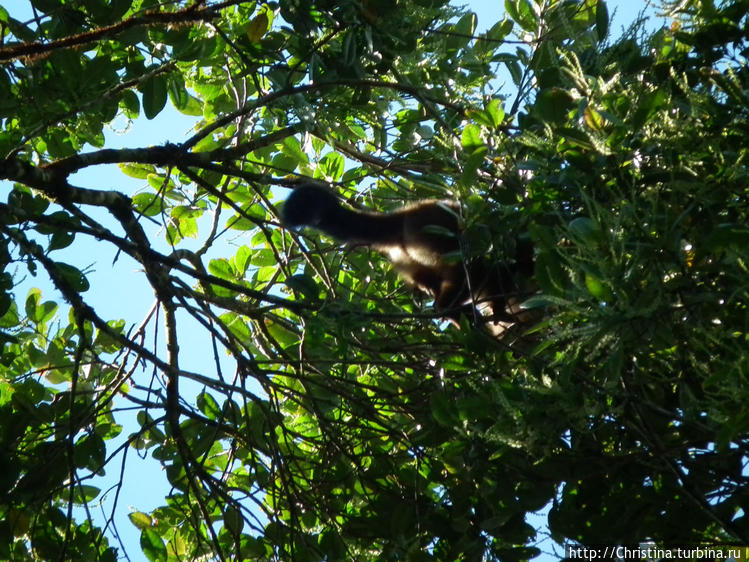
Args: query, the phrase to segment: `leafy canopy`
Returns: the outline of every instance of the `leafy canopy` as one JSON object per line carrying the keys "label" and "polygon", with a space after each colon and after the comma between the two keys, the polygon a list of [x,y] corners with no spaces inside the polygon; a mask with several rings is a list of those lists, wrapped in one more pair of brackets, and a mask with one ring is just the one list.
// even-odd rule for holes
{"label": "leafy canopy", "polygon": [[[647,539],[665,545],[749,540],[747,506],[749,211],[746,134],[749,129],[747,3],[684,0],[663,3],[672,24],[648,35],[639,25],[612,39],[605,1],[507,0],[505,18],[478,34],[475,14],[438,0],[404,0],[161,2],[154,0],[34,0],[25,15],[13,4],[0,5],[0,177],[5,195],[0,206],[0,444],[0,559],[112,559],[139,546],[117,539],[125,525],[138,528],[142,552],[151,560],[525,560],[535,557],[546,532],[559,545],[634,544]],[[520,242],[535,245],[537,294],[526,303],[544,315],[531,332],[496,341],[467,321],[461,330],[445,326],[376,254],[361,248],[343,250],[314,232],[296,233],[279,229],[277,209],[284,190],[310,178],[330,183],[354,205],[386,211],[418,198],[456,198],[465,205],[464,255],[507,263]],[[95,282],[89,265],[106,248],[115,272],[156,295],[153,309]],[[165,495],[156,509],[125,512],[121,489],[132,478],[161,482]],[[127,132],[129,120],[158,120],[178,112],[192,125],[163,131],[168,143],[141,142]],[[123,304],[121,317],[102,314],[100,296]],[[78,172],[99,170],[94,186],[82,187]],[[548,524],[528,516],[547,507]],[[112,146],[111,130],[125,134]]]}

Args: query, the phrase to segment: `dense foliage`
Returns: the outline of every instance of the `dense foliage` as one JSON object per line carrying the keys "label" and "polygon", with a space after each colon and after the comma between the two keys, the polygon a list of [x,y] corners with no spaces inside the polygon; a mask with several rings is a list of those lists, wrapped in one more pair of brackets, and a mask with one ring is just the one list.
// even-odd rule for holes
{"label": "dense foliage", "polygon": [[[0,5],[0,186],[0,290],[0,559],[109,559],[141,549],[150,560],[519,560],[533,558],[547,532],[558,545],[632,544],[646,540],[666,545],[749,541],[749,471],[749,225],[748,3],[680,0],[662,6],[672,25],[646,35],[639,26],[612,38],[604,0],[506,0],[506,18],[478,34],[475,15],[439,0],[246,1],[32,0],[27,15]],[[525,304],[544,313],[532,332],[498,341],[467,321],[461,330],[444,324],[374,251],[341,248],[322,235],[284,231],[278,225],[278,202],[305,177],[328,182],[354,205],[385,210],[423,198],[456,198],[465,205],[465,259],[477,255],[507,262],[521,239],[534,242],[538,293]],[[90,282],[92,255],[154,292],[154,308]],[[187,139],[182,124],[164,132],[170,143],[129,141],[127,120],[162,118],[168,104],[192,120]],[[163,482],[164,499],[156,510],[129,512],[120,488],[130,478]],[[101,294],[121,303],[121,317],[106,318],[93,303]],[[131,523],[140,530],[140,546],[116,540]],[[109,148],[112,130],[120,131],[122,148]],[[528,515],[547,507],[548,525]],[[186,359],[197,348],[203,361]]]}

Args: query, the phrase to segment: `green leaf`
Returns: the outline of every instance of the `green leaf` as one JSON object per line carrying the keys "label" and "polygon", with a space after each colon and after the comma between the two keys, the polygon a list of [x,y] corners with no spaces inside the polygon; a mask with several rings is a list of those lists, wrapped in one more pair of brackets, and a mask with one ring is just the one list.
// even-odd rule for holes
{"label": "green leaf", "polygon": [[566,142],[573,147],[578,147],[587,150],[595,150],[595,148],[589,137],[583,132],[577,129],[565,127],[559,130],[559,133],[563,135]]}
{"label": "green leaf", "polygon": [[74,458],[76,466],[89,469],[92,473],[100,473],[106,461],[106,447],[103,439],[94,432],[76,443],[74,451]]}
{"label": "green leaf", "polygon": [[317,53],[312,53],[314,54],[310,57],[309,66],[308,64],[310,82],[315,83],[321,80],[324,76],[325,68],[322,60]]}
{"label": "green leaf", "polygon": [[136,511],[128,514],[128,517],[135,527],[142,531],[142,530],[150,528],[153,524],[151,517],[145,513]]}
{"label": "green leaf", "polygon": [[314,299],[319,296],[319,291],[314,277],[307,274],[297,274],[286,279],[285,284],[291,289],[300,293],[307,298]]}
{"label": "green leaf", "polygon": [[448,49],[457,50],[465,47],[470,42],[476,27],[477,18],[475,13],[471,12],[466,12],[453,27],[452,34],[448,36],[447,45]]}
{"label": "green leaf", "polygon": [[200,140],[193,148],[193,152],[207,152],[219,149],[224,147],[230,143],[231,139],[220,135],[209,135]]}
{"label": "green leaf", "polygon": [[529,0],[505,0],[505,7],[507,12],[521,27],[524,31],[534,32],[538,31],[538,19]]}
{"label": "green leaf", "polygon": [[343,156],[336,152],[329,152],[320,160],[319,168],[326,180],[335,182],[339,180],[343,174],[345,162]]}
{"label": "green leaf", "polygon": [[602,241],[601,235],[602,236],[600,228],[596,222],[589,218],[585,217],[578,217],[570,222],[568,226],[569,231],[572,238],[577,244],[594,245]]}
{"label": "green leaf", "polygon": [[224,525],[232,536],[238,536],[242,531],[244,524],[244,520],[239,509],[231,505],[225,508],[223,516]]}
{"label": "green leaf", "polygon": [[36,309],[41,299],[41,290],[35,287],[29,290],[25,303],[25,313],[28,318],[34,318],[36,315]]}
{"label": "green leaf", "polygon": [[287,155],[282,153],[278,153],[273,157],[272,162],[272,167],[276,169],[278,173],[291,173],[297,168],[298,164],[297,160]]}
{"label": "green leaf", "polygon": [[59,231],[52,234],[48,247],[48,251],[63,249],[71,245],[75,239],[75,233],[69,232]]}
{"label": "green leaf", "polygon": [[131,90],[124,90],[121,95],[121,98],[119,104],[128,119],[136,119],[140,113],[140,101],[136,93]]}
{"label": "green leaf", "polygon": [[63,262],[56,262],[55,265],[58,271],[66,282],[70,285],[71,288],[77,292],[86,292],[91,286],[85,276],[80,270],[73,266]]}
{"label": "green leaf", "polygon": [[266,323],[266,327],[271,335],[282,348],[286,350],[292,349],[296,347],[300,340],[299,335],[279,323],[268,320]]}
{"label": "green leaf", "polygon": [[193,116],[203,116],[203,103],[197,98],[187,93],[186,95],[186,99],[183,105],[177,107],[178,111],[184,115]]}
{"label": "green leaf", "polygon": [[145,179],[149,177],[149,175],[156,174],[156,169],[153,165],[134,163],[120,163],[118,165],[121,171],[128,176],[137,179]]}
{"label": "green leaf", "polygon": [[433,392],[430,397],[430,405],[431,413],[434,418],[441,426],[448,427],[453,427],[459,422],[456,407],[450,397],[443,392]]}
{"label": "green leaf", "polygon": [[5,302],[10,301],[8,305],[3,305],[7,307],[5,313],[0,318],[0,328],[12,328],[17,326],[21,321],[20,317],[19,317],[16,303],[4,292],[5,298]]}
{"label": "green leaf", "polygon": [[609,15],[606,3],[604,0],[597,0],[596,5],[596,30],[599,43],[602,42],[607,38],[609,29]]}
{"label": "green leaf", "polygon": [[552,123],[561,123],[567,120],[567,114],[574,106],[574,101],[571,95],[567,91],[556,87],[540,90],[536,100],[535,109],[541,118],[545,121]]}
{"label": "green leaf", "polygon": [[497,46],[510,34],[514,26],[514,22],[511,20],[506,18],[494,24],[489,30],[486,35],[487,39],[497,44]]}
{"label": "green leaf", "polygon": [[259,249],[252,252],[251,258],[251,262],[254,267],[269,266],[277,266],[277,259],[275,254],[269,249]]}
{"label": "green leaf", "polygon": [[143,107],[146,118],[150,120],[157,116],[166,105],[168,94],[167,79],[162,75],[156,75],[145,81],[140,88],[143,98]]}
{"label": "green leaf", "polygon": [[220,278],[233,281],[240,277],[238,272],[230,261],[224,258],[220,258],[218,259],[211,259],[209,262],[208,269],[210,273]]}
{"label": "green leaf", "polygon": [[462,35],[472,36],[476,28],[477,20],[477,15],[473,12],[466,12],[458,21],[455,25],[455,31]]}
{"label": "green leaf", "polygon": [[491,124],[495,127],[500,127],[504,121],[505,115],[501,100],[497,99],[492,99],[486,107],[486,113],[490,116],[491,120]]}
{"label": "green leaf", "polygon": [[201,392],[197,397],[196,402],[200,410],[211,420],[218,420],[222,418],[221,409],[215,399],[209,394],[205,392]]}
{"label": "green leaf", "polygon": [[55,314],[57,312],[58,306],[55,302],[47,301],[35,307],[34,314],[29,316],[36,324],[46,324]]}
{"label": "green leaf", "polygon": [[184,238],[197,238],[198,234],[198,227],[197,218],[204,213],[202,209],[184,205],[180,205],[172,208],[170,221],[167,230],[168,238],[175,243]]}
{"label": "green leaf", "polygon": [[234,257],[233,262],[234,267],[239,277],[243,277],[245,275],[248,268],[251,262],[250,259],[252,252],[249,247],[245,246],[241,246],[237,251]]}
{"label": "green leaf", "polygon": [[472,124],[468,124],[463,131],[461,137],[462,146],[470,152],[473,152],[476,148],[485,146],[481,137],[481,129],[478,125]]}
{"label": "green leaf", "polygon": [[74,139],[70,132],[57,129],[51,129],[45,138],[49,154],[56,158],[62,158],[71,156],[76,153],[76,149],[74,145]]}
{"label": "green leaf", "polygon": [[136,211],[144,216],[156,216],[164,211],[163,198],[157,194],[151,193],[141,193],[136,195],[132,199],[133,203],[133,207]]}
{"label": "green leaf", "polygon": [[76,485],[74,497],[73,502],[77,504],[82,505],[86,504],[92,501],[98,496],[100,492],[100,488],[91,485],[87,485]]}
{"label": "green leaf", "polygon": [[[76,225],[78,224],[76,220],[71,217],[66,211],[56,211],[46,216],[50,219],[54,220],[55,222],[64,224],[69,223]],[[54,234],[55,232],[59,232],[59,227],[41,223],[43,224],[38,224],[34,227],[36,231],[42,234]]]}
{"label": "green leaf", "polygon": [[550,295],[560,296],[564,295],[565,289],[569,282],[569,279],[561,265],[558,255],[551,252],[540,252],[536,259],[535,268],[535,276],[538,283],[544,293]]}
{"label": "green leaf", "polygon": [[519,13],[518,4],[516,0],[505,0],[505,10],[508,15],[515,21],[519,21]]}
{"label": "green leaf", "polygon": [[159,534],[150,528],[147,528],[142,531],[140,539],[140,545],[143,552],[150,562],[159,562],[167,559],[167,550],[165,545]]}
{"label": "green leaf", "polygon": [[[5,315],[9,312],[13,303],[12,299],[9,294],[4,292],[0,292],[0,325],[4,324],[3,319]],[[0,334],[0,340],[9,338],[8,334]],[[0,349],[5,342],[6,341],[0,341]]]}
{"label": "green leaf", "polygon": [[307,154],[303,151],[299,141],[296,137],[286,137],[280,145],[281,152],[295,161],[295,167],[307,164],[309,161]]}
{"label": "green leaf", "polygon": [[270,21],[265,10],[262,10],[256,17],[252,19],[248,28],[247,33],[250,40],[255,43],[259,42],[268,30]]}
{"label": "green leaf", "polygon": [[698,248],[702,251],[709,253],[713,252],[722,251],[730,247],[745,248],[749,243],[749,228],[745,226],[731,223],[724,223],[722,224],[717,224],[704,241],[699,244]]}
{"label": "green leaf", "polygon": [[598,299],[603,300],[609,299],[611,294],[609,290],[603,285],[599,279],[589,274],[585,274],[585,283],[587,288],[591,295]]}
{"label": "green leaf", "polygon": [[189,99],[189,95],[185,86],[184,81],[178,80],[175,75],[170,75],[168,78],[168,90],[169,98],[176,109],[181,110],[187,106]]}
{"label": "green leaf", "polygon": [[513,81],[516,86],[519,86],[522,79],[523,72],[519,63],[518,58],[513,55],[506,56],[502,56],[500,57],[507,67]]}
{"label": "green leaf", "polygon": [[265,546],[264,542],[257,538],[248,536],[246,534],[241,537],[241,549],[242,559],[253,560],[257,559],[260,560],[269,558],[271,554],[271,550]]}
{"label": "green leaf", "polygon": [[104,330],[97,330],[96,334],[95,345],[103,351],[112,352],[118,351],[122,342],[116,337],[116,333],[122,335],[124,331],[125,324],[125,320],[112,320],[107,322],[107,326],[113,332],[111,334]]}
{"label": "green leaf", "polygon": [[631,118],[629,119],[628,126],[632,127],[637,130],[641,129],[665,104],[667,100],[667,94],[660,88],[654,91],[645,93],[641,98]]}
{"label": "green leaf", "polygon": [[252,338],[252,332],[245,321],[234,313],[227,313],[220,316],[225,325],[238,340],[242,342],[249,342]]}
{"label": "green leaf", "polygon": [[357,40],[356,33],[350,32],[344,36],[343,51],[343,64],[350,67],[356,63],[358,56],[356,38]]}

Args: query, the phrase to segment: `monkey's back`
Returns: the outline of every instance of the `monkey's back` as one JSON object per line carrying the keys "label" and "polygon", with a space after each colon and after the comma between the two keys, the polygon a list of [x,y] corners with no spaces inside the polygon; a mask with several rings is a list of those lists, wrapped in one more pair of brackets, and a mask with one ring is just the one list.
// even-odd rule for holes
{"label": "monkey's back", "polygon": [[[444,262],[444,255],[459,252],[460,248],[460,232],[462,228],[459,217],[459,206],[457,202],[451,201],[422,201],[405,207],[389,214],[392,218],[397,217],[402,226],[402,241],[400,251],[406,255],[398,260],[409,259],[426,266],[435,266]],[[381,248],[391,253],[391,259],[398,259],[389,248]]]}

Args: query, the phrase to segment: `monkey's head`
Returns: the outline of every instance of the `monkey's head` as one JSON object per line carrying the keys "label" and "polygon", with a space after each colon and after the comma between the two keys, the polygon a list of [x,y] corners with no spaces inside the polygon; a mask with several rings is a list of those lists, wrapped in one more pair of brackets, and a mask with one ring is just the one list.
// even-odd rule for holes
{"label": "monkey's head", "polygon": [[322,224],[326,224],[340,206],[338,198],[327,188],[312,184],[302,184],[295,188],[284,203],[281,212],[281,219],[283,224],[288,227],[295,228],[302,226],[318,226]]}

